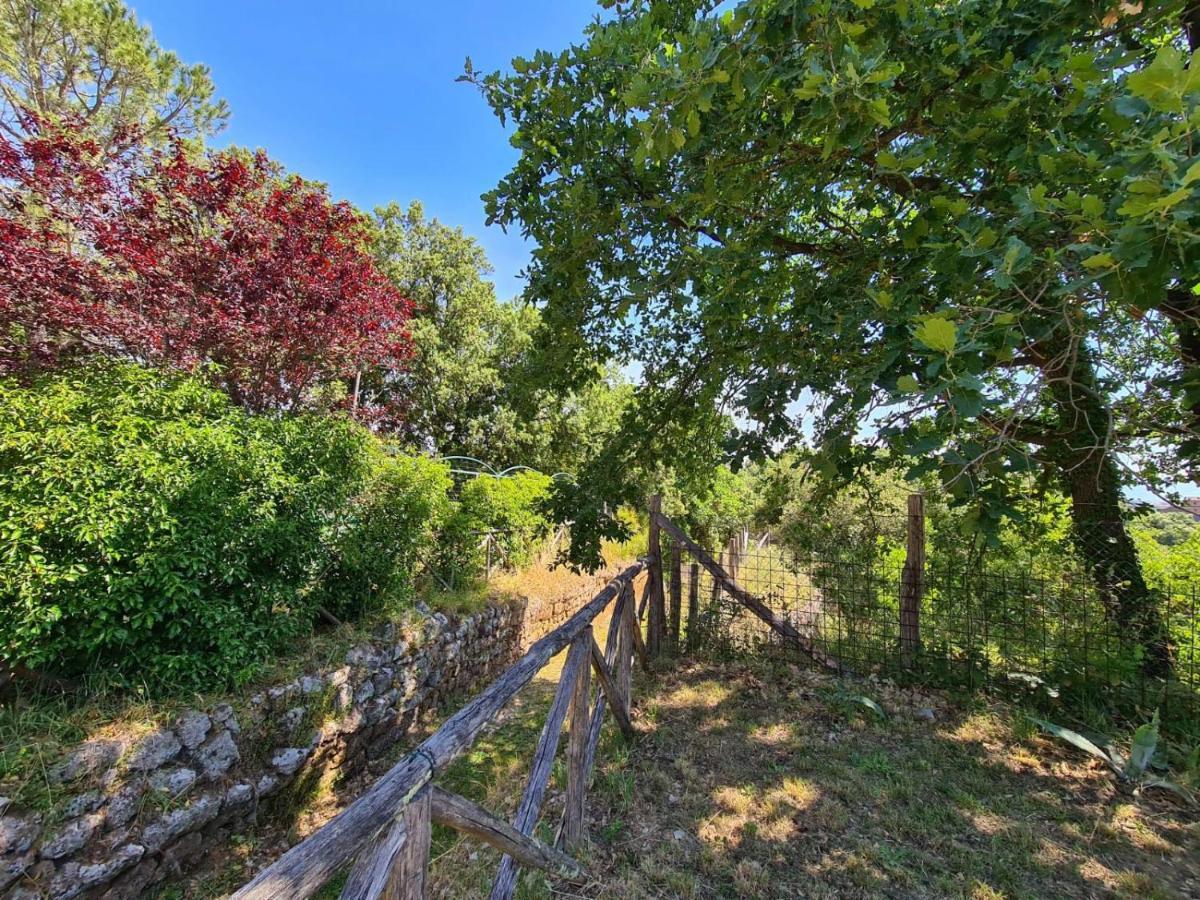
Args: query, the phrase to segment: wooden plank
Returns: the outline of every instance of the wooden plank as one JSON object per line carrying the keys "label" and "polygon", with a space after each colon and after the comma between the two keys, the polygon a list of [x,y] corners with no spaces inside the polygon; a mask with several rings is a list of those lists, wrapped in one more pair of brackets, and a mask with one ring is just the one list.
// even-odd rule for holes
{"label": "wooden plank", "polygon": [[437,731],[366,790],[362,796],[307,839],[299,843],[232,896],[240,900],[290,900],[310,897],[368,841],[394,820],[400,808],[430,780],[435,768],[441,770],[469,748],[480,732],[495,716],[552,658],[573,640],[648,564],[644,558],[623,571],[563,625],[533,644],[523,657],[450,718]]}
{"label": "wooden plank", "polygon": [[381,843],[365,850],[350,875],[340,895],[341,900],[422,900],[425,896],[426,873],[428,868],[431,827],[430,787],[426,786],[405,806]]}
{"label": "wooden plank", "polygon": [[339,896],[341,900],[364,900],[379,896],[385,888],[392,870],[393,862],[400,854],[407,842],[407,831],[402,819],[397,819],[385,832],[382,840],[374,846],[367,847],[351,872]]}
{"label": "wooden plank", "polygon": [[648,550],[650,561],[648,572],[649,582],[649,612],[646,639],[647,654],[653,659],[662,653],[665,633],[665,617],[663,583],[663,565],[660,536],[661,496],[653,495],[650,499],[649,509],[650,513],[649,523]]}
{"label": "wooden plank", "polygon": [[924,590],[925,550],[925,524],[923,495],[914,492],[908,498],[907,535],[906,556],[901,577],[899,604],[900,652],[902,665],[906,668],[913,668],[920,648],[920,611]]}
{"label": "wooden plank", "polygon": [[589,877],[585,869],[575,860],[566,854],[532,836],[523,834],[506,822],[466,798],[433,785],[431,789],[431,812],[433,822],[450,827],[513,857],[522,865],[542,870],[571,881],[581,882]]}
{"label": "wooden plank", "polygon": [[[619,598],[610,623],[606,638],[605,653],[606,664],[610,666],[618,659],[626,629],[621,626],[627,619],[634,605],[634,591],[631,583]],[[595,700],[590,722],[585,767],[585,771],[589,780],[593,767],[602,728],[604,714],[607,707],[607,698],[602,690]],[[628,702],[626,698],[626,710],[628,710]]]}
{"label": "wooden plank", "polygon": [[[634,640],[631,629],[636,628],[636,624],[631,625],[632,618],[622,609],[619,626],[617,650],[615,656],[606,655],[606,660],[610,661],[610,668],[614,668],[614,675],[618,694],[620,695],[622,708],[628,719],[631,709],[632,685],[632,658],[634,654]],[[632,586],[628,595],[628,602],[632,606],[634,598]]]}
{"label": "wooden plank", "polygon": [[779,618],[766,604],[737,584],[705,550],[693,541],[670,519],[660,513],[659,518],[661,528],[686,547],[707,570],[726,592],[757,615],[779,634],[819,664],[838,673],[849,674],[839,661],[819,648],[809,639],[802,635],[788,622]]}
{"label": "wooden plank", "polygon": [[[564,847],[569,851],[575,851],[583,844],[586,832],[585,814],[587,778],[586,763],[588,739],[590,727],[590,672],[592,667],[584,664],[576,677],[571,707],[567,756],[567,784],[564,813],[563,836]],[[594,663],[598,663],[601,671],[607,673],[607,667],[592,634],[584,632],[575,641],[585,643]],[[610,704],[615,714],[621,703],[613,704],[610,696]]]}
{"label": "wooden plank", "polygon": [[673,542],[671,553],[671,578],[668,639],[672,652],[678,653],[680,645],[682,605],[682,579],[681,548],[677,542]]}
{"label": "wooden plank", "polygon": [[[630,604],[626,611],[628,631],[633,641],[636,654],[644,671],[649,673],[649,655],[643,637],[639,620],[632,616],[632,604]],[[646,595],[652,592],[648,581],[647,582]]]}
{"label": "wooden plank", "polygon": [[[590,654],[586,641],[573,640],[562,670],[557,690],[536,748],[526,787],[513,824],[522,834],[531,834],[537,822],[563,725],[573,693],[580,669],[585,667]],[[502,859],[491,893],[492,900],[507,900],[512,897],[516,881],[516,864],[513,857],[505,855]]]}
{"label": "wooden plank", "polygon": [[697,629],[699,620],[699,608],[698,604],[699,588],[699,576],[700,568],[698,563],[692,562],[689,567],[688,611],[687,622],[687,650],[692,651],[697,648],[699,636]]}
{"label": "wooden plank", "polygon": [[616,721],[623,735],[631,740],[637,735],[624,707],[625,701],[613,675],[607,664],[598,644],[593,639],[591,643],[591,656],[593,667],[597,673],[598,681],[608,701],[608,705],[612,710]]}

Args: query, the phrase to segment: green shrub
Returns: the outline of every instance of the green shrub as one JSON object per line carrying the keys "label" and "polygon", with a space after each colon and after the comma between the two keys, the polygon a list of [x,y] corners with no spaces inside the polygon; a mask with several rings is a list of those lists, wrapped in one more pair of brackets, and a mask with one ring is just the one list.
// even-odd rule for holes
{"label": "green shrub", "polygon": [[549,493],[551,479],[541,473],[526,471],[501,478],[482,476],[467,482],[461,490],[456,509],[447,523],[442,536],[440,554],[443,570],[470,577],[479,573],[484,569],[486,551],[482,545],[484,534],[492,532],[495,561],[511,568],[529,564],[537,548],[549,533],[550,524],[543,507]]}
{"label": "green shrub", "polygon": [[46,378],[28,387],[0,381],[0,643],[7,661],[64,674],[99,673],[160,687],[212,686],[214,680],[240,681],[269,654],[311,626],[313,592],[304,590],[329,564],[327,533],[350,498],[359,494],[370,472],[370,434],[340,417],[252,418],[198,379],[125,365],[92,367]]}
{"label": "green shrub", "polygon": [[390,456],[378,448],[372,455],[372,470],[362,492],[344,511],[333,544],[333,560],[319,588],[325,606],[343,618],[358,615],[372,608],[382,596],[393,600],[411,597],[414,571],[434,553],[436,536],[451,512],[449,493],[452,483],[448,465],[422,457]]}

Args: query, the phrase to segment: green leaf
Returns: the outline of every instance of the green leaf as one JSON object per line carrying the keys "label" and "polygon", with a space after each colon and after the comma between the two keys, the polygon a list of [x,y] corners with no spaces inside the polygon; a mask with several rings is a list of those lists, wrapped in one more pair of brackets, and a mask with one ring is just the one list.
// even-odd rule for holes
{"label": "green leaf", "polygon": [[1084,215],[1094,219],[1099,218],[1104,214],[1105,208],[1104,203],[1095,194],[1088,194],[1083,197],[1081,201],[1081,209]]}
{"label": "green leaf", "polygon": [[855,695],[851,698],[856,702],[873,711],[881,718],[886,718],[886,714],[880,705],[872,699],[863,695]]}
{"label": "green leaf", "polygon": [[956,325],[944,318],[939,316],[934,316],[927,319],[916,328],[914,335],[919,342],[930,349],[949,355],[953,353],[956,345],[957,337]]}
{"label": "green leaf", "polygon": [[1150,723],[1142,724],[1135,732],[1132,740],[1129,759],[1125,767],[1125,776],[1132,778],[1139,778],[1145,773],[1156,751],[1159,737],[1159,712],[1157,708]]}
{"label": "green leaf", "polygon": [[1094,743],[1083,736],[1072,730],[1044,720],[1031,717],[1031,721],[1047,732],[1103,761],[1117,772],[1118,770],[1109,754]]}
{"label": "green leaf", "polygon": [[1085,269],[1094,270],[1112,268],[1116,266],[1116,261],[1112,254],[1107,252],[1101,252],[1084,259],[1081,263]]}
{"label": "green leaf", "polygon": [[897,380],[897,386],[900,391],[907,393],[913,393],[920,390],[920,385],[916,378],[911,375],[902,375]]}
{"label": "green leaf", "polygon": [[1145,100],[1153,109],[1169,112],[1180,112],[1183,107],[1182,99],[1185,94],[1197,88],[1196,75],[1185,67],[1185,55],[1167,43],[1159,50],[1153,62],[1145,68],[1128,76],[1126,84],[1131,93]]}

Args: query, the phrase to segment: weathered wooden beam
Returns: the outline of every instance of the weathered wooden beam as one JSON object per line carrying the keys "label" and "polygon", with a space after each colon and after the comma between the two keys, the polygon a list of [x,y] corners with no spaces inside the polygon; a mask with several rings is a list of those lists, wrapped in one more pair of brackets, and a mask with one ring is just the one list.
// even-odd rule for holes
{"label": "weathered wooden beam", "polygon": [[668,637],[672,652],[678,653],[680,645],[682,604],[682,581],[681,548],[678,542],[673,542],[670,556],[671,576]]}
{"label": "weathered wooden beam", "polygon": [[[563,825],[563,842],[566,850],[575,851],[583,844],[586,833],[586,793],[588,773],[586,769],[587,748],[590,722],[590,666],[584,664],[577,673],[571,704],[567,758],[567,781]],[[585,631],[575,641],[585,643],[594,663],[598,663],[602,670],[607,673],[603,658],[593,636]],[[613,705],[610,696],[615,714],[620,703]]]}
{"label": "weathered wooden beam", "polygon": [[627,739],[631,740],[636,736],[636,732],[624,708],[625,701],[613,675],[605,661],[603,653],[593,639],[591,643],[591,655],[593,667],[597,673],[598,681],[608,701],[608,705],[612,710],[616,722],[622,733]]}
{"label": "weathered wooden beam", "polygon": [[[619,597],[611,619],[606,637],[605,652],[605,660],[608,665],[619,659],[625,630],[622,626],[634,604],[634,590],[631,582]],[[607,707],[605,691],[600,691],[594,703],[590,722],[585,766],[585,770],[589,779],[592,771],[601,733],[604,715]]]}
{"label": "weathered wooden beam", "polygon": [[699,636],[698,632],[699,610],[698,599],[699,593],[699,563],[691,562],[689,569],[688,611],[687,628],[687,647],[689,651],[695,650],[698,645]]}
{"label": "weathered wooden beam", "polygon": [[[649,672],[649,654],[641,630],[640,621],[632,615],[632,604],[629,604],[626,610],[628,632],[632,638],[636,654],[644,671]],[[645,589],[646,596],[652,593],[649,580]]]}
{"label": "weathered wooden beam", "polygon": [[513,857],[522,865],[542,870],[571,881],[579,882],[588,879],[588,873],[578,862],[566,854],[530,835],[523,834],[506,822],[466,798],[433,785],[431,789],[431,812],[433,822],[450,827]]}
{"label": "weathered wooden beam", "polygon": [[[631,620],[626,610],[622,608],[618,627],[616,655],[606,654],[606,659],[613,674],[621,705],[628,719],[631,711],[632,689],[632,659],[634,655],[634,639],[631,631],[634,626],[629,625]],[[628,605],[632,606],[635,598],[631,587],[628,594]]]}
{"label": "weathered wooden beam", "polygon": [[660,536],[661,498],[658,494],[650,498],[649,513],[648,553],[650,560],[648,569],[649,587],[649,610],[646,641],[647,654],[652,658],[661,655],[666,630],[663,583],[663,565]]}
{"label": "weathered wooden beam", "polygon": [[661,528],[687,548],[725,591],[753,612],[779,634],[815,661],[829,669],[844,674],[849,674],[839,661],[816,646],[814,642],[802,635],[788,622],[779,618],[763,601],[748,592],[729,576],[704,548],[697,544],[672,521],[660,513],[658,519]]}
{"label": "weathered wooden beam", "polygon": [[[559,684],[535,751],[526,787],[513,824],[522,834],[531,834],[537,822],[563,725],[573,695],[580,668],[585,668],[590,654],[587,641],[573,640],[561,673]],[[491,893],[491,900],[507,900],[512,897],[516,881],[516,863],[513,857],[505,855],[502,859]]]}
{"label": "weathered wooden beam", "polygon": [[360,859],[353,868],[339,896],[340,900],[366,900],[380,895],[392,871],[393,861],[399,856],[407,842],[407,831],[402,819],[397,819],[384,833],[383,838],[376,845],[365,848]]}
{"label": "weathered wooden beam", "polygon": [[430,788],[426,786],[404,807],[397,819],[387,831],[384,840],[374,847],[366,848],[351,873],[340,895],[341,900],[424,900],[431,832]]}
{"label": "weathered wooden beam", "polygon": [[298,844],[232,896],[239,900],[298,900],[312,896],[330,877],[357,853],[362,846],[395,819],[399,811],[431,778],[434,771],[443,769],[471,746],[479,733],[495,716],[556,654],[569,644],[648,564],[644,558],[623,571],[565,623],[533,644],[523,657],[450,718],[437,731],[366,790],[363,795],[306,840]]}

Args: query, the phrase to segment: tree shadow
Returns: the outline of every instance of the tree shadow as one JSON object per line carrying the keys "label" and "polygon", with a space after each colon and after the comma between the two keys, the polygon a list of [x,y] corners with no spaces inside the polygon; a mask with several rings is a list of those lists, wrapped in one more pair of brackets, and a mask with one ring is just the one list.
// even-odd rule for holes
{"label": "tree shadow", "polygon": [[[767,663],[683,663],[653,684],[643,684],[638,716],[646,732],[622,764],[602,761],[592,802],[593,868],[599,875],[588,896],[893,897],[1194,896],[1200,886],[1200,828],[1195,812],[1161,800],[1122,795],[1103,769],[1022,728],[1002,707],[956,708],[939,694],[922,694],[875,683],[840,683],[819,674]],[[868,694],[889,711],[882,719],[857,700],[856,693]],[[620,778],[635,781],[631,792],[608,789]],[[917,716],[926,707],[937,709],[934,722]]]}

